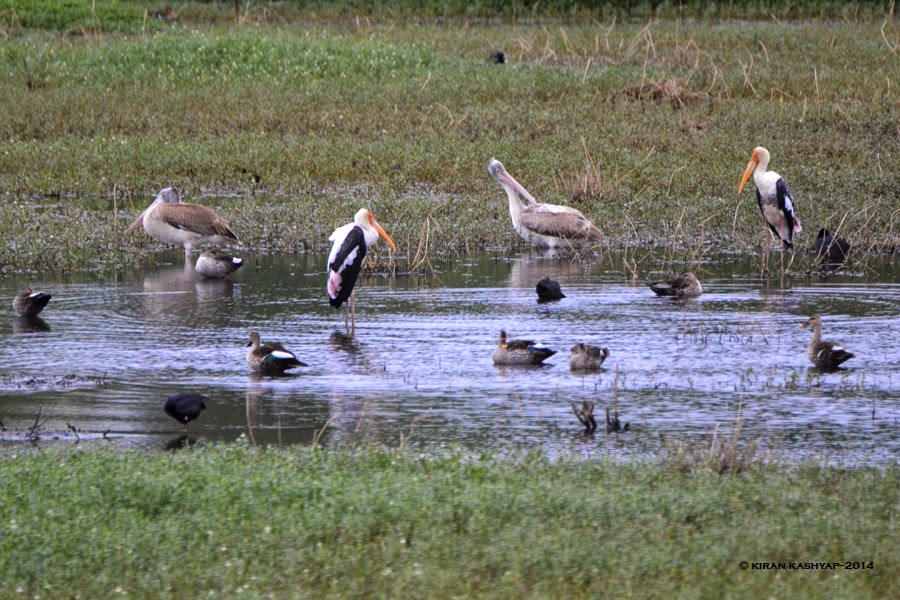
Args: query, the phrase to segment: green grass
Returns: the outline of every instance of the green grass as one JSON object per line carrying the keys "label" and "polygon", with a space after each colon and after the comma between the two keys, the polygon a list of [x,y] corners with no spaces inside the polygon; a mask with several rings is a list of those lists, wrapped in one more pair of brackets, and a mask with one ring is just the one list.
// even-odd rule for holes
{"label": "green grass", "polygon": [[[305,448],[259,451],[239,445],[213,445],[171,455],[68,450],[29,452],[0,460],[0,585],[6,597],[237,597],[543,597],[734,597],[855,598],[890,597],[899,575],[897,504],[900,474],[897,469],[755,468],[739,477],[719,476],[703,471],[684,476],[661,465],[562,460],[552,463],[535,454],[498,458],[449,454],[437,458],[379,449],[318,451]],[[740,570],[738,561],[873,561],[874,570],[784,571]]]}
{"label": "green grass", "polygon": [[[799,246],[810,246],[818,228],[827,224],[864,249],[890,250],[899,244],[895,227],[900,180],[900,110],[896,90],[900,77],[900,29],[880,21],[660,21],[649,24],[619,21],[446,22],[316,19],[239,25],[181,21],[134,34],[112,33],[61,35],[12,27],[0,44],[0,141],[1,238],[15,240],[14,247],[0,247],[0,270],[83,267],[131,260],[147,243],[142,232],[124,236],[124,228],[162,186],[176,185],[186,189],[185,200],[216,205],[248,246],[270,250],[322,249],[331,230],[367,204],[413,254],[429,218],[432,253],[514,244],[502,192],[485,170],[494,155],[542,201],[571,204],[599,223],[617,248],[634,242],[742,251],[755,250],[763,239],[751,184],[739,205],[736,187],[753,147],[765,144],[773,154],[771,166],[790,182],[805,229]],[[672,80],[694,96],[681,103],[630,97],[628,87]],[[498,48],[508,53],[510,65],[488,65],[487,55]]]}

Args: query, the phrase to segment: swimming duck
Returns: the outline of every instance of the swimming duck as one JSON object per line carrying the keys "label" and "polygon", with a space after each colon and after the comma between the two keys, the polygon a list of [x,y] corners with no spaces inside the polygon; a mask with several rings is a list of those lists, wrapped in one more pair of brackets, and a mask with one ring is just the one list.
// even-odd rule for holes
{"label": "swimming duck", "polygon": [[702,294],[702,285],[695,275],[689,272],[686,272],[681,275],[673,279],[655,282],[647,285],[659,296],[664,296],[687,297],[698,296]]}
{"label": "swimming duck", "polygon": [[195,271],[206,278],[223,279],[243,266],[243,261],[241,258],[224,255],[211,251],[206,251],[201,254],[197,261]]}
{"label": "swimming duck", "polygon": [[571,370],[595,370],[600,369],[604,361],[610,354],[608,349],[581,343],[579,343],[572,347],[569,362]]}
{"label": "swimming duck", "polygon": [[206,403],[209,399],[203,395],[195,393],[182,393],[169,396],[166,401],[163,408],[165,413],[182,424],[183,431],[186,431],[188,422],[195,420],[200,416],[201,411],[206,409]]}
{"label": "swimming duck", "polygon": [[834,238],[830,232],[823,227],[818,233],[814,245],[817,256],[824,262],[835,264],[843,263],[850,254],[851,247],[849,243],[842,238]]}
{"label": "swimming duck", "polygon": [[548,358],[556,354],[555,350],[550,349],[542,344],[527,340],[507,340],[507,333],[501,329],[499,339],[499,344],[492,354],[493,364],[502,365],[539,365]]}
{"label": "swimming duck", "polygon": [[278,343],[261,344],[259,333],[254,332],[249,335],[249,342],[245,345],[251,349],[247,351],[246,358],[247,363],[254,371],[264,374],[282,374],[285,370],[308,365],[298,360],[295,355]]}
{"label": "swimming duck", "polygon": [[844,362],[855,356],[855,355],[847,351],[842,347],[830,341],[823,341],[821,338],[822,322],[820,316],[813,316],[804,323],[800,324],[800,327],[812,326],[814,330],[813,336],[808,348],[808,356],[810,361],[817,367],[830,370],[836,369]]}
{"label": "swimming duck", "polygon": [[46,306],[52,297],[50,294],[46,294],[42,292],[35,292],[29,287],[25,292],[17,296],[13,300],[12,305],[17,314],[23,317],[33,317],[39,314]]}
{"label": "swimming duck", "polygon": [[566,297],[562,292],[559,283],[547,277],[545,277],[536,284],[536,291],[538,295],[538,302],[543,303],[560,300]]}

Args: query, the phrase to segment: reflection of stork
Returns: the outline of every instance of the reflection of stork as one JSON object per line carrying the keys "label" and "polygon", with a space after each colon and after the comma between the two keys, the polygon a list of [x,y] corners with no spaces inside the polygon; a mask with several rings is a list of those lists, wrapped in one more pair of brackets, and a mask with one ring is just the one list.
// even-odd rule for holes
{"label": "reflection of stork", "polygon": [[150,236],[164,243],[184,246],[186,256],[190,256],[192,246],[206,243],[223,244],[239,240],[228,224],[213,210],[204,206],[193,204],[181,204],[179,191],[175,188],[165,188],[158,195],[155,200],[129,227],[126,232],[136,229],[142,225]]}
{"label": "reflection of stork", "polygon": [[34,292],[30,287],[27,290],[13,299],[12,305],[15,311],[19,316],[28,318],[37,316],[46,306],[52,297],[51,295],[41,292]]}
{"label": "reflection of stork", "polygon": [[397,247],[388,235],[367,209],[361,209],[356,214],[353,222],[336,229],[329,238],[333,243],[328,260],[328,273],[327,290],[331,306],[339,309],[345,301],[349,300],[345,317],[345,327],[350,331],[348,320],[352,317],[352,329],[355,329],[355,301],[353,290],[367,252],[368,247],[374,245],[380,236],[385,238],[395,253]]}
{"label": "reflection of stork", "polygon": [[[753,152],[739,186],[739,194],[752,173],[757,189],[757,200],[766,224],[773,234],[781,240],[781,248],[793,248],[792,240],[794,233],[798,233],[802,230],[799,218],[794,215],[794,200],[788,188],[786,181],[777,173],[766,170],[770,159],[769,151],[762,147],[756,147]],[[766,253],[770,248],[771,238],[766,234]]]}
{"label": "reflection of stork", "polygon": [[[488,171],[498,182],[507,194],[513,227],[520,236],[534,246],[547,246],[552,248],[563,245],[578,245],[592,241],[602,241],[602,232],[595,226],[578,210],[569,207],[538,203],[531,194],[510,175],[499,161],[492,159],[488,166]],[[524,196],[530,202],[524,206],[518,195]]]}

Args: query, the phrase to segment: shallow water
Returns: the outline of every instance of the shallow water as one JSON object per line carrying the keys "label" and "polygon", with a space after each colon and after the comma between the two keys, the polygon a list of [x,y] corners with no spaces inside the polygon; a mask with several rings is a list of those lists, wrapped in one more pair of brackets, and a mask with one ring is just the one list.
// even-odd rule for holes
{"label": "shallow water", "polygon": [[[330,308],[324,296],[324,257],[305,255],[244,255],[248,263],[231,281],[204,281],[185,269],[181,252],[161,254],[156,266],[106,279],[90,273],[0,280],[0,296],[9,299],[28,286],[54,294],[39,323],[17,319],[8,304],[0,323],[0,413],[7,441],[33,425],[40,409],[46,438],[72,424],[82,431],[82,443],[159,449],[180,438],[180,426],[161,411],[168,394],[196,390],[212,398],[207,411],[189,427],[191,439],[232,440],[244,435],[257,444],[309,444],[318,434],[323,445],[369,442],[414,446],[458,445],[475,450],[541,449],[549,454],[610,455],[626,460],[658,453],[664,438],[680,439],[731,431],[741,406],[745,432],[788,461],[809,459],[846,464],[880,464],[900,457],[900,270],[895,262],[881,262],[865,276],[811,277],[764,283],[741,261],[711,263],[702,270],[705,293],[697,300],[658,299],[643,284],[626,277],[617,258],[575,263],[533,255],[495,256],[482,254],[436,264],[437,276],[371,276],[360,279],[356,336],[344,336],[343,313]],[[248,332],[259,331],[264,341],[280,341],[310,365],[292,377],[258,378],[243,362]],[[797,326],[813,313],[824,315],[825,338],[840,341],[857,356],[836,374],[819,374],[810,367],[806,355],[810,332]],[[560,351],[541,368],[495,367],[489,359],[501,327],[513,337],[532,338]],[[633,429],[620,435],[584,435],[569,402],[593,399],[601,409],[612,402],[617,370],[619,417]],[[599,374],[575,375],[568,368],[569,348],[578,341],[607,346],[612,353]],[[537,305],[534,284],[547,274],[560,282],[568,297],[557,303]],[[4,441],[0,448],[21,447],[21,443]]]}

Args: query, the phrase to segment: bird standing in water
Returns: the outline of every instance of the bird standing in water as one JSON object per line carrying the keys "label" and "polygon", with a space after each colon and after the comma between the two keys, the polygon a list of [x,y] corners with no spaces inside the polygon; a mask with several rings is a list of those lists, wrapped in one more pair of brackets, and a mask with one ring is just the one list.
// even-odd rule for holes
{"label": "bird standing in water", "polygon": [[182,430],[186,432],[188,422],[195,420],[200,416],[201,411],[206,410],[206,404],[209,400],[206,396],[195,393],[182,393],[169,396],[166,401],[163,408],[165,413],[182,424]]}
{"label": "bird standing in water", "polygon": [[[348,332],[355,331],[355,298],[353,290],[369,247],[375,244],[381,235],[396,253],[396,246],[368,209],[360,209],[356,214],[353,222],[336,229],[328,239],[333,243],[328,259],[328,270],[327,291],[331,306],[337,309],[349,300],[345,316],[345,327]],[[347,323],[352,319],[352,327]]]}
{"label": "bird standing in water", "polygon": [[[754,149],[739,186],[739,195],[752,173],[757,189],[757,200],[766,225],[773,235],[781,240],[781,249],[793,247],[793,235],[802,231],[801,223],[795,212],[796,204],[785,180],[777,173],[773,171],[767,171],[770,155],[767,149],[762,147],[758,147]],[[769,253],[771,238],[767,233],[766,238],[766,252]]]}

